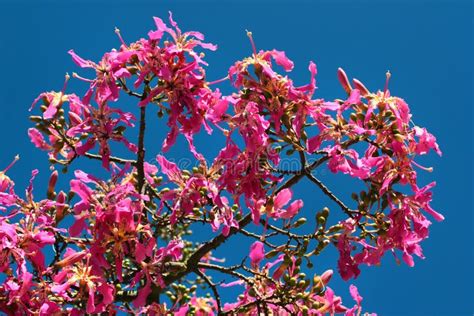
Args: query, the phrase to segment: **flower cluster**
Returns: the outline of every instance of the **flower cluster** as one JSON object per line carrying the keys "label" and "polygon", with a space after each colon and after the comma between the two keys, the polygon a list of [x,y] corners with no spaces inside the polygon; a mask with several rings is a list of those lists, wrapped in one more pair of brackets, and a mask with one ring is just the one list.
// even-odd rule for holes
{"label": "flower cluster", "polygon": [[[58,157],[65,158],[65,162],[59,161],[64,164],[87,153],[98,144],[104,168],[109,168],[110,148],[109,141],[116,141],[124,143],[130,151],[137,152],[137,147],[122,135],[127,126],[133,127],[134,116],[130,113],[126,113],[118,109],[110,107],[105,101],[96,108],[91,105],[87,97],[81,99],[73,94],[64,94],[64,92],[47,92],[40,95],[35,101],[33,105],[42,100],[44,105],[40,108],[44,111],[42,117],[31,117],[37,123],[35,128],[29,128],[28,133],[32,141],[37,148],[48,151],[50,160],[58,161]],[[67,120],[64,114],[64,108],[66,102],[69,108]]]}
{"label": "flower cluster", "polygon": [[[355,90],[351,87],[344,72],[339,69],[341,83],[349,93],[349,98],[340,105],[349,104],[360,111],[351,114],[346,128],[352,130],[361,137],[367,138],[368,146],[362,157],[354,150],[334,146],[326,149],[329,159],[328,165],[331,171],[344,173],[365,181],[368,185],[368,190],[353,195],[358,204],[358,215],[349,219],[343,224],[344,230],[338,241],[338,248],[341,255],[339,262],[339,269],[343,278],[357,277],[360,272],[358,266],[363,263],[369,265],[379,264],[381,258],[386,251],[400,250],[404,261],[410,266],[414,265],[413,254],[423,258],[420,242],[428,237],[428,228],[431,224],[422,211],[430,215],[439,222],[445,218],[430,207],[432,193],[428,191],[434,186],[434,182],[420,188],[417,182],[417,169],[431,172],[431,169],[419,165],[415,160],[417,156],[426,154],[431,150],[442,155],[435,137],[422,128],[413,124],[408,106],[403,99],[391,96],[388,88],[389,72],[384,92],[370,93],[360,81],[354,79]],[[364,227],[361,236],[353,236],[363,219],[366,227],[372,227],[370,231]],[[351,253],[355,246],[360,246],[361,251],[352,257]],[[374,244],[368,244],[364,238],[369,235]],[[365,99],[368,103],[363,103],[361,98]],[[382,211],[388,208],[388,214]],[[408,185],[408,190],[401,188]]]}
{"label": "flower cluster", "polygon": [[[340,297],[336,296],[331,288],[327,286],[333,274],[333,270],[328,270],[320,275],[316,275],[310,280],[300,269],[301,263],[295,257],[281,256],[261,267],[261,263],[265,257],[264,245],[258,241],[251,245],[250,254],[251,265],[258,276],[252,286],[247,285],[243,294],[239,298],[238,302],[226,304],[223,310],[237,311],[243,315],[259,315],[263,309],[268,313],[279,315],[331,315],[343,313],[347,316],[360,315],[362,310],[361,305],[362,298],[354,285],[350,285],[350,294],[357,303],[351,308],[344,306]],[[268,305],[260,306],[258,301],[270,301]],[[234,283],[222,285],[227,286],[238,285]]]}
{"label": "flower cluster", "polygon": [[26,195],[23,199],[15,193],[13,181],[4,173],[14,164],[10,164],[0,175],[1,182],[0,201],[0,210],[4,213],[0,218],[0,272],[4,277],[0,286],[0,310],[17,314],[22,314],[30,309],[43,310],[56,305],[47,293],[51,286],[44,280],[49,270],[45,261],[45,249],[56,242],[55,234],[62,230],[56,227],[54,219],[51,215],[51,209],[63,207],[62,203],[47,199],[39,201],[34,201],[33,190],[33,180],[39,171],[33,170],[29,186],[26,190]]}
{"label": "flower cluster", "polygon": [[[289,76],[294,65],[284,52],[273,49],[257,51],[252,35],[248,32],[253,51],[250,56],[234,63],[224,79],[208,82],[203,50],[216,50],[199,32],[182,32],[170,14],[168,23],[154,17],[155,27],[145,38],[127,44],[117,29],[121,47],[105,53],[98,62],[84,59],[73,51],[69,51],[75,65],[93,71],[91,80],[74,73],[72,77],[84,81],[89,86],[83,95],[67,93],[68,75],[62,90],[42,93],[32,104],[40,114],[30,117],[35,125],[27,131],[35,147],[47,151],[52,171],[44,199],[38,201],[33,194],[33,176],[23,198],[16,193],[14,183],[7,174],[13,163],[0,173],[0,310],[8,315],[103,314],[115,315],[120,312],[153,315],[259,315],[264,314],[287,315],[360,315],[362,298],[353,284],[348,289],[356,304],[347,307],[329,286],[333,270],[318,274],[311,270],[318,255],[331,244],[339,250],[338,270],[344,280],[360,276],[360,265],[377,265],[387,251],[399,256],[410,266],[414,265],[414,255],[423,258],[421,242],[428,237],[429,216],[440,222],[444,217],[431,207],[433,182],[424,186],[417,179],[417,173],[432,170],[417,163],[419,156],[434,152],[441,154],[436,138],[424,128],[415,125],[407,103],[389,92],[389,73],[383,90],[372,92],[357,79],[351,81],[341,68],[337,76],[345,93],[344,98],[328,101],[313,96],[316,91],[316,64],[309,62],[309,83],[296,87]],[[166,117],[168,130],[160,141],[164,153],[182,136],[196,160],[194,168],[189,171],[162,154],[145,157],[147,111]],[[350,176],[360,183],[363,190],[354,192],[350,204],[323,183],[313,171],[325,165],[331,172]],[[310,201],[299,198],[294,185],[304,179],[340,208],[340,213],[324,208],[312,214]],[[67,188],[56,189],[59,175],[54,166],[60,165],[64,174],[82,157],[101,162],[106,176],[99,176],[93,171],[75,170]],[[222,134],[225,140],[216,157],[209,161],[194,143],[200,130]],[[229,238],[238,238],[251,244],[249,253],[230,252],[229,263],[213,256]],[[219,292],[230,285],[242,292],[233,302],[224,301]],[[126,97],[136,98],[136,106],[128,112],[123,110],[119,101]],[[233,91],[224,96],[217,86],[226,83]],[[297,164],[288,169],[283,162],[289,159]],[[127,150],[114,149],[117,142],[126,146]],[[316,221],[306,221],[308,215]]]}

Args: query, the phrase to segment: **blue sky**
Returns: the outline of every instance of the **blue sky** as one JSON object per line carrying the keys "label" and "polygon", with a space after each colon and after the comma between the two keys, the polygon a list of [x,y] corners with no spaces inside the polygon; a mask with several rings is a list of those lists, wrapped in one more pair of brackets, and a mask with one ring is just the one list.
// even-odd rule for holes
{"label": "blue sky", "polygon": [[[336,78],[337,67],[343,67],[349,75],[360,79],[371,89],[383,88],[386,70],[391,70],[390,91],[408,101],[418,125],[425,126],[436,136],[443,152],[443,158],[432,155],[419,162],[435,168],[433,173],[420,175],[421,184],[426,184],[435,179],[438,183],[434,190],[433,207],[445,215],[446,221],[432,224],[431,237],[423,243],[426,260],[417,260],[414,268],[396,265],[392,257],[387,255],[382,266],[364,269],[355,283],[364,297],[365,309],[384,315],[470,315],[474,312],[472,283],[473,251],[473,186],[472,69],[473,10],[471,1],[267,1],[217,2],[113,1],[70,1],[67,5],[61,1],[0,1],[0,55],[2,74],[0,78],[0,129],[2,144],[0,155],[0,170],[18,154],[23,157],[9,174],[17,181],[17,188],[23,188],[32,169],[39,168],[42,175],[36,183],[39,193],[48,173],[46,154],[34,149],[27,136],[29,107],[33,99],[42,91],[61,89],[66,72],[80,71],[71,61],[67,51],[72,48],[83,57],[97,60],[103,52],[119,45],[113,29],[119,26],[126,41],[135,40],[153,28],[152,16],[166,17],[170,9],[183,30],[198,30],[219,47],[217,52],[206,54],[209,64],[208,77],[213,80],[223,77],[231,63],[251,53],[245,30],[252,30],[258,48],[284,50],[297,66],[291,75],[296,83],[305,83],[309,78],[307,67],[311,59],[318,65],[317,97],[329,99],[344,96]],[[315,201],[312,187],[302,184],[297,187],[297,195],[305,199],[305,205],[320,207],[326,202]],[[350,192],[346,179],[322,172],[321,177],[340,193]],[[147,142],[149,148],[157,147],[164,135],[163,120],[150,127],[156,131],[158,140]],[[220,148],[211,146],[208,141],[198,141],[198,148],[211,157]],[[347,299],[348,285],[336,277],[332,286]],[[322,270],[330,267],[335,254],[330,252],[318,263]],[[219,254],[230,256],[232,247],[239,247],[238,241],[233,240]],[[170,155],[179,155],[183,146],[179,145]]]}

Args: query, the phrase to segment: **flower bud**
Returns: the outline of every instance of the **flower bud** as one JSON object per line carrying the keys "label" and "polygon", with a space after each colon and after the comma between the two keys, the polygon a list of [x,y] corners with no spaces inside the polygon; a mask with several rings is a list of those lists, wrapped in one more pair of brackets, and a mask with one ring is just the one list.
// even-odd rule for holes
{"label": "flower bud", "polygon": [[316,216],[317,225],[321,226],[325,226],[327,219],[329,215],[329,210],[326,206],[323,210],[317,213]]}
{"label": "flower bud", "polygon": [[334,271],[330,269],[326,271],[321,275],[321,279],[324,284],[327,285],[332,277],[334,272],[332,272]]}
{"label": "flower bud", "polygon": [[317,293],[321,292],[324,286],[324,285],[320,276],[315,275],[313,278],[313,291]]}
{"label": "flower bud", "polygon": [[293,225],[294,229],[295,228],[299,227],[305,224],[307,220],[306,218],[302,217],[303,218],[299,218]]}
{"label": "flower bud", "polygon": [[42,117],[40,116],[30,116],[29,119],[33,122],[38,123],[42,121]]}
{"label": "flower bud", "polygon": [[293,277],[289,279],[288,284],[289,285],[291,286],[295,286],[297,281],[296,278]]}
{"label": "flower bud", "polygon": [[404,142],[404,137],[400,134],[394,134],[394,138],[399,142],[401,143]]}
{"label": "flower bud", "polygon": [[272,250],[265,254],[265,258],[268,259],[270,259],[276,256],[279,252],[279,251],[275,249],[276,250]]}
{"label": "flower bud", "polygon": [[347,76],[345,72],[342,68],[338,68],[337,76],[343,88],[346,92],[349,96],[351,94],[352,88],[349,81]]}
{"label": "flower bud", "polygon": [[356,89],[358,89],[363,97],[365,97],[370,94],[370,91],[366,88],[364,84],[357,79],[354,78],[352,81]]}
{"label": "flower bud", "polygon": [[304,316],[309,315],[309,308],[307,306],[304,306],[300,307]]}
{"label": "flower bud", "polygon": [[53,199],[54,198],[56,194],[55,191],[55,187],[58,177],[58,171],[56,170],[54,170],[51,175],[49,180],[47,192],[47,196],[49,199]]}
{"label": "flower bud", "polygon": [[326,218],[328,217],[329,213],[329,208],[325,207],[324,207],[322,211],[321,217],[322,216]]}
{"label": "flower bud", "polygon": [[72,254],[60,261],[56,263],[57,266],[62,267],[73,265],[75,263],[83,259],[87,254],[87,253],[84,249],[83,251],[77,252],[76,252]]}
{"label": "flower bud", "polygon": [[298,283],[298,287],[304,289],[302,288],[306,288],[307,284],[306,280],[300,280]]}

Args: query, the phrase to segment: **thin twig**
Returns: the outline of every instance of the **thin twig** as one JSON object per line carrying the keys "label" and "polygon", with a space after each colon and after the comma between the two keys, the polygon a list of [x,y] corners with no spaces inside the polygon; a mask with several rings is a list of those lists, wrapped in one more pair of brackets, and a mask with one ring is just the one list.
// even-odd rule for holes
{"label": "thin twig", "polygon": [[215,284],[210,280],[208,276],[204,274],[201,270],[197,269],[196,268],[195,273],[200,277],[208,284],[214,295],[217,306],[217,310],[218,315],[222,315],[222,308],[220,296],[217,290],[216,284]]}
{"label": "thin twig", "polygon": [[206,263],[202,262],[199,262],[197,266],[198,268],[205,269],[209,269],[221,272],[222,273],[231,275],[240,279],[250,285],[253,285],[253,281],[251,279],[244,275],[238,272],[233,268],[228,268],[213,264]]}
{"label": "thin twig", "polygon": [[326,195],[331,199],[337,204],[338,204],[345,213],[352,217],[354,214],[358,214],[358,212],[353,210],[352,210],[341,201],[338,197],[334,195],[334,193],[327,188],[322,182],[313,175],[310,173],[306,173],[306,177],[312,182],[316,184],[324,193]]}
{"label": "thin twig", "polygon": [[122,88],[124,92],[131,96],[133,96],[142,99],[143,97],[143,95],[136,92],[132,91],[127,87],[124,79],[122,78],[119,79],[119,84]]}
{"label": "thin twig", "polygon": [[277,248],[277,246],[272,244],[266,240],[266,237],[268,237],[268,235],[259,235],[252,232],[248,231],[244,229],[240,229],[239,233],[240,233],[246,236],[254,238],[260,241],[266,245],[271,248]]}
{"label": "thin twig", "polygon": [[285,235],[292,239],[297,240],[311,239],[315,238],[318,234],[316,233],[312,234],[300,235],[292,233],[288,231],[275,226],[265,222],[265,220],[261,219],[260,222],[263,225],[265,225],[270,229],[280,234],[281,234]]}
{"label": "thin twig", "polygon": [[[108,158],[110,161],[115,162],[121,164],[126,164],[128,163],[135,167],[137,161],[129,159],[125,159],[117,157],[112,156]],[[102,160],[102,156],[100,155],[93,154],[89,153],[85,153],[84,156],[88,158],[98,160]]]}

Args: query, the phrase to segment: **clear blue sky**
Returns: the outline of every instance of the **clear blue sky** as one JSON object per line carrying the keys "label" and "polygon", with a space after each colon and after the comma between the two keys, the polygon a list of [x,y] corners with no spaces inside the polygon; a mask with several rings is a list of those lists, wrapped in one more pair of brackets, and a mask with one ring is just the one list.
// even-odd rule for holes
{"label": "clear blue sky", "polygon": [[[170,9],[183,30],[198,30],[219,47],[216,53],[208,53],[209,79],[222,78],[232,62],[251,53],[245,29],[253,31],[258,48],[285,50],[296,66],[292,75],[297,84],[308,81],[307,65],[310,59],[318,64],[318,96],[329,99],[344,95],[336,79],[336,69],[341,66],[352,76],[362,80],[370,89],[383,88],[385,72],[389,69],[393,75],[390,85],[392,93],[403,97],[411,107],[416,124],[427,127],[436,136],[444,154],[442,158],[432,156],[419,162],[434,167],[434,172],[420,177],[421,184],[436,179],[438,183],[434,190],[434,208],[446,216],[445,222],[432,224],[431,237],[423,244],[426,260],[417,260],[414,268],[396,265],[392,257],[387,254],[383,266],[365,269],[355,282],[363,296],[366,309],[384,315],[473,315],[473,186],[472,69],[473,10],[471,1],[328,1],[208,2],[119,1],[47,1],[0,1],[0,57],[2,74],[0,78],[0,128],[2,148],[0,152],[0,170],[18,153],[23,157],[10,174],[16,179],[19,190],[26,184],[32,168],[39,168],[43,175],[36,181],[39,192],[48,172],[45,153],[36,151],[30,143],[26,133],[29,126],[27,110],[35,97],[42,91],[61,88],[65,72],[79,71],[66,52],[72,48],[83,57],[97,60],[104,51],[119,45],[114,32],[115,25],[120,28],[126,41],[135,40],[153,28],[152,15],[165,17]],[[298,195],[305,199],[305,205],[316,208],[323,205],[312,197],[312,189],[300,184]],[[347,191],[344,178],[323,174],[325,180],[340,193]],[[348,292],[348,285],[336,278],[332,285],[341,294]],[[330,253],[321,261],[321,270],[328,268],[335,255]],[[210,156],[218,149],[208,145],[199,148]],[[155,126],[158,137],[163,137],[162,121]],[[236,243],[232,242],[220,254],[225,256]]]}

